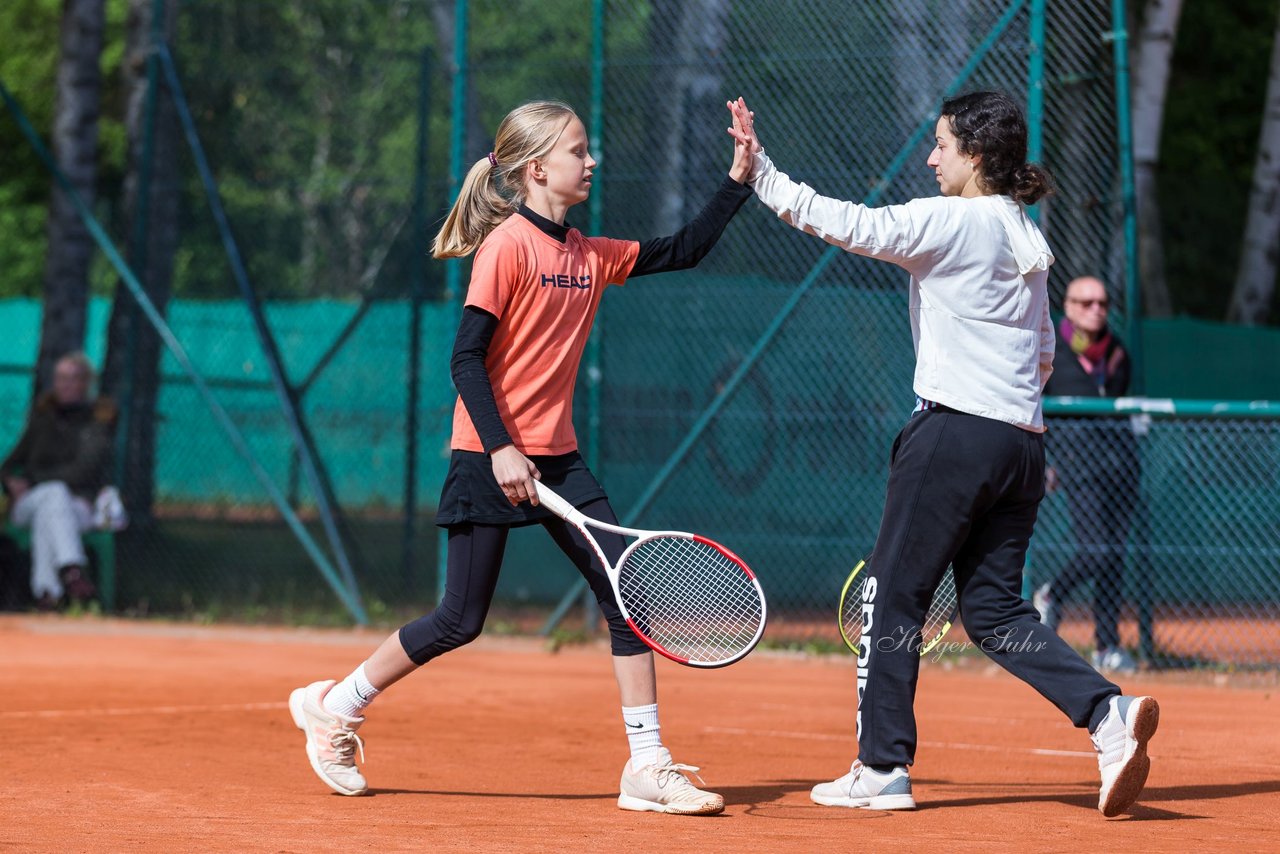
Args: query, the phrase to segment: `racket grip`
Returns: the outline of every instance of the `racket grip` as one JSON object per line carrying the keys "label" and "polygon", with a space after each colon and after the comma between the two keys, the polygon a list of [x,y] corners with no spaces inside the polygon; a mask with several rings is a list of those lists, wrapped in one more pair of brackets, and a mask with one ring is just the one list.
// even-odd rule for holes
{"label": "racket grip", "polygon": [[581,515],[579,511],[572,505],[548,487],[535,480],[535,487],[540,503],[556,515],[568,521],[574,521],[573,517]]}

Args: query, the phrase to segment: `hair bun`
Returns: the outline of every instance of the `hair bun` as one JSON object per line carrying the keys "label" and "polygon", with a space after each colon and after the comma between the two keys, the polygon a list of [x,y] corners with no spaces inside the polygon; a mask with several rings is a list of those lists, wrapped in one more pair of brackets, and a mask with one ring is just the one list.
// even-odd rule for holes
{"label": "hair bun", "polygon": [[1027,205],[1034,204],[1044,197],[1054,192],[1055,189],[1051,175],[1036,164],[1026,163],[1014,170],[1014,184],[1011,194],[1015,200]]}

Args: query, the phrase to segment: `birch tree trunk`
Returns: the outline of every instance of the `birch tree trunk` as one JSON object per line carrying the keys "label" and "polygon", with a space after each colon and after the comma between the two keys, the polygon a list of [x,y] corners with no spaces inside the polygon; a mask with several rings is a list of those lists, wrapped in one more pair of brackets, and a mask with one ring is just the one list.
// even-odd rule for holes
{"label": "birch tree trunk", "polygon": [[[891,4],[889,9],[890,29],[894,34],[891,45],[887,45],[893,72],[894,95],[890,103],[896,106],[898,113],[893,118],[904,140],[920,122],[935,113],[939,96],[951,81],[942,79],[950,68],[939,68],[950,61],[955,51],[950,45],[947,50],[948,56],[932,64],[923,60],[929,53],[927,42],[928,13],[922,0],[904,0]],[[926,138],[934,138],[931,131]]]}
{"label": "birch tree trunk", "polygon": [[1273,303],[1280,250],[1280,20],[1278,20],[1270,67],[1260,140],[1253,175],[1242,251],[1228,315],[1228,321],[1250,325],[1266,323]]}
{"label": "birch tree trunk", "polygon": [[[97,151],[102,79],[100,67],[105,25],[104,0],[65,0],[61,20],[60,55],[56,79],[56,99],[52,135],[53,157],[87,207],[94,207],[97,173]],[[50,384],[54,362],[65,353],[83,348],[87,311],[89,271],[95,244],[67,194],[54,182],[48,217],[48,246],[44,278],[44,305],[35,389],[38,394]]]}
{"label": "birch tree trunk", "polygon": [[655,130],[659,135],[654,147],[656,172],[653,233],[670,234],[686,221],[686,185],[696,186],[695,196],[705,192],[706,180],[699,180],[713,158],[717,164],[724,159],[723,132],[720,128],[725,97],[721,71],[716,59],[722,54],[727,41],[730,0],[665,0],[654,5],[649,39],[654,55],[671,57],[671,63],[655,67],[653,81],[654,103],[662,104],[664,119]]}
{"label": "birch tree trunk", "polygon": [[1138,37],[1132,50],[1132,91],[1135,191],[1137,200],[1139,265],[1144,316],[1160,317],[1172,315],[1172,303],[1166,278],[1157,185],[1160,137],[1174,45],[1182,7],[1182,0],[1147,0]]}
{"label": "birch tree trunk", "polygon": [[[456,26],[456,0],[430,0],[429,10],[435,29],[437,60],[445,71],[445,89],[451,92],[456,76],[460,71],[454,61]],[[461,181],[474,161],[468,156],[478,159],[491,149],[492,138],[491,134],[496,128],[487,131],[481,124],[475,92],[475,74],[469,74],[467,82],[467,104],[466,127]]]}

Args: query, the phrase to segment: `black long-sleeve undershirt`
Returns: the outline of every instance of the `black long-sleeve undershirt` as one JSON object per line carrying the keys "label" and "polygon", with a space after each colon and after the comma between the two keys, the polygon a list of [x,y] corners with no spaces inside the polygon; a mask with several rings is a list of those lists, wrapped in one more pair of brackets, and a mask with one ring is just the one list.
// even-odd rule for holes
{"label": "black long-sleeve undershirt", "polygon": [[[513,441],[499,413],[485,361],[500,319],[476,306],[466,306],[463,311],[451,359],[451,376],[483,446],[489,453]],[[681,228],[673,235],[641,241],[636,261],[627,278],[694,267],[710,252],[729,222],[753,192],[752,188],[726,177],[716,192],[695,218]],[[570,229],[521,206],[519,213],[556,240],[564,242]]]}
{"label": "black long-sleeve undershirt", "polygon": [[451,376],[485,450],[490,453],[497,448],[513,442],[498,410],[485,362],[490,344],[499,322],[497,317],[475,306],[464,306],[451,360]]}
{"label": "black long-sleeve undershirt", "polygon": [[673,235],[641,241],[637,260],[629,274],[629,278],[691,268],[697,265],[715,245],[728,223],[742,206],[754,194],[751,187],[726,177],[716,192],[697,215]]}

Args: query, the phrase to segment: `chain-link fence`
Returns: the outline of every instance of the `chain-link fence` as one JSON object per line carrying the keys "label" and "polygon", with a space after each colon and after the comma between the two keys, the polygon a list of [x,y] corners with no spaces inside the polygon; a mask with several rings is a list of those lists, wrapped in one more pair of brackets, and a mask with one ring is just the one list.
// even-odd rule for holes
{"label": "chain-link fence", "polygon": [[[604,301],[601,473],[622,512],[661,475],[659,494],[639,522],[703,527],[722,537],[762,570],[777,615],[773,635],[831,635],[832,603],[853,563],[871,547],[879,524],[889,447],[912,405],[912,350],[904,295],[906,275],[896,267],[844,254],[782,225],[760,206],[750,206],[734,222],[716,250],[696,271],[644,281]],[[609,39],[602,179],[605,233],[628,235],[662,233],[695,211],[728,161],[722,100],[741,91],[757,114],[756,125],[778,168],[832,196],[890,204],[937,192],[926,161],[943,93],[997,87],[1026,103],[1043,161],[1058,175],[1062,191],[1038,213],[1060,260],[1051,273],[1054,294],[1084,270],[1104,276],[1124,314],[1125,264],[1109,5],[1105,3],[1048,5],[1026,3],[973,0],[961,4],[868,3],[851,16],[845,3],[672,3],[669,42]],[[719,399],[746,359],[751,364],[710,425],[676,467],[662,467],[703,411]],[[608,7],[622,34],[642,29],[630,3]]]}
{"label": "chain-link fence", "polygon": [[[172,332],[181,354],[165,348],[105,254],[94,260],[94,290],[110,294],[91,301],[85,348],[103,369],[102,390],[121,405],[112,470],[133,521],[116,537],[116,607],[127,612],[282,617],[315,621],[373,617],[402,602],[409,611],[423,611],[435,597],[434,534],[414,510],[431,501],[443,475],[452,393],[447,374],[418,367],[446,365],[453,324],[439,301],[441,271],[429,263],[427,225],[445,203],[447,150],[429,141],[447,122],[448,101],[431,46],[436,27],[415,3],[301,4],[131,2],[120,85],[131,152],[126,174],[105,176],[96,213]],[[0,307],[7,321],[5,433],[17,438],[31,393],[30,365],[39,333],[39,305],[11,301]]]}
{"label": "chain-link fence", "polygon": [[1132,415],[1099,415],[1111,402],[1062,402],[1057,409],[1095,413],[1050,418],[1048,461],[1058,486],[1043,503],[1029,561],[1028,587],[1047,593],[1060,614],[1059,634],[1081,647],[1132,649],[1150,663],[1165,667],[1227,665],[1245,668],[1275,665],[1280,659],[1280,432],[1277,407],[1220,404],[1195,414],[1178,414],[1176,402],[1122,402],[1115,408],[1148,410]]}
{"label": "chain-link fence", "polygon": [[[134,402],[146,389],[117,379],[109,390],[155,427],[151,438],[123,422],[119,474],[154,487],[119,540],[119,605],[124,609],[345,620],[336,591],[356,589],[371,615],[427,609],[436,597],[436,543],[429,516],[445,469],[452,396],[446,367],[465,269],[428,261],[426,243],[460,174],[491,147],[492,130],[511,107],[530,98],[561,97],[579,108],[601,162],[591,201],[569,219],[586,230],[633,239],[669,233],[692,216],[715,189],[731,158],[724,101],[741,93],[755,110],[762,140],[781,169],[831,195],[883,205],[937,192],[926,160],[942,95],[977,88],[1002,88],[1027,106],[1033,155],[1056,173],[1060,191],[1036,211],[1058,259],[1049,281],[1056,305],[1068,280],[1089,272],[1106,280],[1119,328],[1136,347],[1143,343],[1125,296],[1133,290],[1124,173],[1113,4],[1002,0],[869,0],[854,7],[836,0],[596,0],[589,15],[577,0],[501,2],[259,4],[161,1],[177,18],[170,37],[175,82],[159,63],[151,91],[163,106],[181,85],[191,120],[158,106],[154,146],[173,158],[174,217],[144,224],[153,235],[173,226],[169,323],[269,480],[265,482],[228,439],[195,381],[172,356],[163,357],[154,412]],[[640,280],[605,296],[576,400],[580,440],[620,515],[639,526],[696,529],[726,542],[759,570],[772,606],[771,642],[835,642],[834,606],[846,573],[875,540],[891,442],[913,402],[904,272],[833,250],[749,202],[698,270]],[[1276,421],[1157,418],[1142,436],[1083,419],[1053,421],[1050,457],[1063,486],[1045,501],[1028,578],[1037,587],[1097,554],[1123,556],[1120,642],[1161,662],[1276,663]],[[499,595],[501,605],[550,609],[575,576],[537,531],[515,533]],[[1076,446],[1119,478],[1130,521],[1123,538],[1081,536],[1083,465],[1067,456]],[[1085,582],[1074,599],[1062,596],[1063,633],[1084,648],[1092,644]],[[199,137],[237,246],[230,253],[188,135]],[[112,337],[111,306],[95,305],[89,350],[140,355]],[[129,248],[138,210],[123,203],[105,216],[119,244]],[[1118,515],[1116,486],[1097,490],[1103,515]],[[283,386],[273,378],[271,347],[279,348]],[[161,154],[151,181],[166,179]],[[98,279],[115,283],[104,261]]]}
{"label": "chain-link fence", "polygon": [[[444,475],[437,454],[421,454],[410,443],[447,429],[448,378],[416,366],[442,364],[450,337],[439,312],[420,311],[423,296],[439,289],[439,273],[426,264],[425,222],[443,202],[442,153],[433,173],[423,154],[445,108],[430,109],[436,71],[425,50],[434,28],[407,4],[233,4],[195,2],[173,9],[172,63],[162,63],[158,96],[178,103],[182,197],[174,291],[192,301],[175,303],[168,315],[269,475],[291,507],[297,507],[315,543],[304,549],[282,521],[282,509],[225,440],[183,422],[208,410],[171,358],[161,362],[165,382],[157,412],[155,533],[135,537],[139,549],[183,550],[171,580],[140,577],[141,586],[123,585],[126,604],[166,589],[178,594],[195,588],[197,608],[226,595],[232,607],[332,609],[332,588],[345,587],[376,616],[387,603],[407,602],[419,608],[434,595],[433,575],[415,563],[433,549],[430,531],[405,522],[406,488],[423,495]],[[224,228],[202,176],[193,137],[198,136],[228,218]],[[315,573],[315,548],[332,562],[328,586]],[[216,570],[229,564],[236,576],[230,585]],[[408,422],[415,383],[417,425]],[[203,566],[197,556],[210,551],[219,556]],[[190,105],[191,124],[182,122],[182,103]]]}

